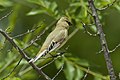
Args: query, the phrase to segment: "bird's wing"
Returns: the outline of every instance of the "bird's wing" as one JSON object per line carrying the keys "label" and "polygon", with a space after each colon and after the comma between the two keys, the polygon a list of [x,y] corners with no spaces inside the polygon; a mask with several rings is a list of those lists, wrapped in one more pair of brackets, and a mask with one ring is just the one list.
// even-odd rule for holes
{"label": "bird's wing", "polygon": [[47,49],[48,52],[51,52],[60,46],[60,44],[64,41],[67,36],[67,30],[62,30],[57,34],[56,35],[51,42],[51,43]]}

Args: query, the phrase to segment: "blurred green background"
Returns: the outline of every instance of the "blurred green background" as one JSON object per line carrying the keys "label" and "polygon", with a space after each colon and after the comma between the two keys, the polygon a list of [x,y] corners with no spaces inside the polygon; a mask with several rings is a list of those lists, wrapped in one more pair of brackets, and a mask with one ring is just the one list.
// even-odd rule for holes
{"label": "blurred green background", "polygon": [[[64,63],[64,67],[62,71],[55,79],[56,80],[83,80],[84,77],[87,72],[87,77],[85,77],[85,80],[109,80],[108,77],[108,73],[103,53],[98,53],[101,49],[100,41],[98,37],[94,37],[84,33],[85,31],[83,27],[82,26],[81,22],[84,22],[87,26],[88,31],[94,34],[97,32],[93,19],[89,13],[87,13],[87,11],[91,12],[88,7],[88,3],[87,0],[0,0],[0,29],[2,29],[9,33],[10,36],[13,37],[17,35],[21,34],[35,28],[39,26],[33,33],[27,34],[21,37],[19,37],[15,38],[15,43],[22,48],[24,48],[28,45],[29,45],[31,40],[35,39],[37,35],[38,35],[47,27],[49,28],[42,36],[41,38],[28,48],[25,50],[26,54],[32,58],[33,57],[34,57],[39,50],[46,37],[54,28],[56,22],[60,17],[65,15],[69,17],[71,20],[73,24],[71,28],[69,30],[69,34],[74,33],[75,31],[75,33],[60,50],[65,50],[66,52],[64,56],[58,59],[53,63],[42,70],[46,73],[46,74],[52,78],[57,72]],[[99,17],[103,26],[104,33],[105,33],[108,44],[108,46],[110,50],[114,49],[116,45],[120,44],[120,36],[119,38],[120,32],[120,0],[116,0],[118,1],[112,6],[102,11],[98,11]],[[20,59],[21,57],[17,50],[15,50],[11,44],[0,34],[0,79],[1,79],[11,72],[12,70],[16,65]],[[24,59],[23,59],[17,68],[13,71],[11,75],[4,80],[44,80],[43,77],[39,76],[29,65]],[[110,54],[117,79],[119,79],[118,77],[120,70],[120,62],[119,64],[120,56],[120,48],[118,47],[114,52]],[[97,8],[101,8],[108,4],[113,4],[111,3],[115,0],[95,0],[95,4]],[[10,12],[10,15],[3,18],[4,16],[9,14]],[[41,66],[40,62],[37,66]],[[68,47],[66,51],[65,48]],[[89,72],[88,70],[89,67]]]}

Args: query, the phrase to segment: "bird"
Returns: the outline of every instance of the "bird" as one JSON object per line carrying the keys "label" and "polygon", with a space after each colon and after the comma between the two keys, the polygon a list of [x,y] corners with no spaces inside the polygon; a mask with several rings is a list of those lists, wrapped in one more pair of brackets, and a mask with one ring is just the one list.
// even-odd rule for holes
{"label": "bird", "polygon": [[37,55],[28,62],[30,63],[31,62],[35,62],[43,56],[44,56],[49,53],[53,51],[59,47],[65,40],[68,36],[68,30],[69,28],[72,24],[69,18],[68,20],[68,17],[64,16],[60,18],[56,24],[56,26],[54,30],[48,35],[43,44]]}

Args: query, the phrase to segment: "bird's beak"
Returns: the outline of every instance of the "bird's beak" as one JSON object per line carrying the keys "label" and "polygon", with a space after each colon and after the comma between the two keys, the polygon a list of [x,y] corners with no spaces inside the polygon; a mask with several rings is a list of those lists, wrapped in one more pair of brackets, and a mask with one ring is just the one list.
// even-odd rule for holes
{"label": "bird's beak", "polygon": [[72,22],[68,22],[69,25],[72,26]]}

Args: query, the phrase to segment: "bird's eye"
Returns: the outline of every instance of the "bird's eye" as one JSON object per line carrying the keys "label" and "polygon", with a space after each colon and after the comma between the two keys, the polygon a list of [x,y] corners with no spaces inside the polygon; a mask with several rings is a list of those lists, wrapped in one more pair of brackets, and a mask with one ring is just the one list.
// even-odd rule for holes
{"label": "bird's eye", "polygon": [[67,20],[65,21],[69,24],[67,25],[72,25],[72,23]]}

